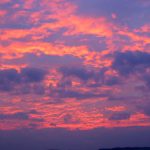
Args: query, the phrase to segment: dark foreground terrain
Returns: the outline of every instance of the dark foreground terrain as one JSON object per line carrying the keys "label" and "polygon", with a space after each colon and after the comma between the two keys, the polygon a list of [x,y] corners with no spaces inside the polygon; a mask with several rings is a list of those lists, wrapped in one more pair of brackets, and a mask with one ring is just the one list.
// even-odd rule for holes
{"label": "dark foreground terrain", "polygon": [[150,150],[150,147],[137,147],[129,148],[131,147],[127,147],[123,148],[104,148],[106,149],[102,148],[104,149],[98,149],[101,150]]}
{"label": "dark foreground terrain", "polygon": [[[101,148],[98,150],[150,150],[150,147],[125,147],[123,148],[117,147],[115,148]],[[50,150],[58,150],[56,149],[47,149]]]}

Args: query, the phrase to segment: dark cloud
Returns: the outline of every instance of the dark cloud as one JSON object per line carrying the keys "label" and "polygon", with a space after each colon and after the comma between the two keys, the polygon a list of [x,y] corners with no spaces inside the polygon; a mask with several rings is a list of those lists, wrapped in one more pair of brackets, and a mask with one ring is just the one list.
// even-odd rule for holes
{"label": "dark cloud", "polygon": [[[38,83],[42,81],[47,73],[45,70],[37,68],[23,68],[19,73],[17,70],[13,69],[8,69],[0,70],[0,90],[3,91],[12,91],[17,85],[29,83]],[[36,86],[35,88],[38,93],[39,90]]]}
{"label": "dark cloud", "polygon": [[31,114],[38,114],[38,112],[34,109],[33,109],[28,112]]}
{"label": "dark cloud", "polygon": [[68,114],[67,113],[64,117],[64,122],[67,123],[71,123],[72,121],[72,115]]}
{"label": "dark cloud", "polygon": [[72,116],[74,115],[69,114],[65,114],[63,117],[64,123],[67,124],[76,124],[80,123],[80,120],[78,119],[76,119]]}
{"label": "dark cloud", "polygon": [[45,93],[45,88],[43,84],[37,84],[39,85],[35,84],[32,88],[34,93],[38,95],[44,95]]}
{"label": "dark cloud", "polygon": [[146,68],[150,67],[150,54],[145,52],[136,51],[132,52],[130,51],[126,51],[128,52],[116,52],[114,56],[114,61],[112,65],[112,68],[118,71],[120,74],[125,76],[130,74],[132,73],[139,72],[143,72]]}
{"label": "dark cloud", "polygon": [[130,118],[131,114],[127,112],[120,112],[112,114],[109,118],[109,120],[126,120]]}
{"label": "dark cloud", "polygon": [[142,104],[137,106],[137,110],[141,112],[142,113],[143,113],[148,116],[150,116],[150,103],[144,104],[146,103],[142,103]]}
{"label": "dark cloud", "polygon": [[42,68],[50,68],[64,65],[73,64],[81,64],[83,63],[83,59],[82,61],[81,59],[71,55],[58,56],[56,55],[47,55],[41,52],[39,52],[39,55],[37,55],[33,53],[26,53],[20,58],[16,58],[9,60],[5,60],[2,62],[8,65],[9,64],[14,64],[16,65],[22,63],[22,61],[30,66],[32,66],[34,68],[38,67],[37,66],[37,65]]}
{"label": "dark cloud", "polygon": [[[52,86],[51,84],[49,91],[50,91],[50,96],[52,96],[56,98],[71,98],[82,99],[93,98],[108,97],[110,93],[110,91],[103,91],[95,92],[95,89],[99,88],[97,87],[108,86],[112,86],[119,85],[121,82],[120,78],[116,76],[106,75],[105,74],[105,69],[102,69],[102,71],[93,70],[89,70],[86,68],[78,67],[80,68],[74,67],[75,68],[67,67],[61,67],[58,71],[62,73],[62,77],[59,81],[56,86]],[[74,88],[73,84],[72,84],[77,78],[79,83],[79,84],[77,88]],[[83,87],[84,87],[91,90],[85,92],[79,89]]]}
{"label": "dark cloud", "polygon": [[96,94],[98,93],[93,93],[92,91],[90,92],[84,92],[76,91],[72,89],[68,90],[70,89],[58,88],[59,87],[52,88],[51,86],[50,92],[50,96],[52,96],[58,98],[76,98],[78,100],[92,98],[105,97],[108,95],[104,93]]}
{"label": "dark cloud", "polygon": [[39,82],[43,80],[46,74],[46,71],[43,70],[38,68],[23,68],[21,71],[22,80],[24,80],[26,82]]}
{"label": "dark cloud", "polygon": [[22,112],[16,112],[18,113],[10,114],[0,114],[0,120],[4,120],[7,119],[11,120],[12,119],[25,120],[29,119],[29,117],[28,113]]}
{"label": "dark cloud", "polygon": [[21,77],[20,79],[20,74],[14,69],[8,69],[6,70],[0,70],[0,90],[3,91],[10,91],[14,85],[20,83]]}
{"label": "dark cloud", "polygon": [[134,75],[135,79],[136,77],[137,82],[141,82],[141,80],[144,84],[145,85],[141,86],[143,88],[140,88],[140,85],[138,89],[144,92],[145,89],[145,92],[149,92],[146,90],[150,88],[150,74],[149,70],[150,66],[150,53],[138,51],[127,51],[125,52],[116,52],[114,55],[114,60],[112,65],[112,69],[116,70],[119,74],[120,78],[122,76],[126,77],[130,75]]}
{"label": "dark cloud", "polygon": [[116,85],[121,83],[121,81],[119,77],[115,76],[109,76],[106,80],[105,78],[104,84],[110,86]]}
{"label": "dark cloud", "polygon": [[145,89],[145,91],[149,92],[144,88],[150,89],[148,88],[150,88],[150,73],[148,72],[144,72],[146,73],[141,72],[140,78],[145,82],[145,87],[142,89],[140,90],[144,90]]}
{"label": "dark cloud", "polygon": [[[111,86],[116,85],[121,83],[121,80],[119,76],[111,75],[106,75],[105,72],[109,69],[104,67],[105,68],[95,70],[91,70],[85,67],[63,67],[59,68],[59,70],[62,74],[63,75],[63,80],[59,83],[63,82],[63,84],[64,85],[68,84],[71,79],[69,80],[68,78],[71,77],[77,78],[84,82],[84,86],[85,85],[88,87],[92,87],[94,88],[99,87],[103,85]],[[68,79],[67,82],[64,82],[65,80],[64,79]],[[87,81],[92,81],[90,80],[94,81],[92,83]]]}
{"label": "dark cloud", "polygon": [[71,76],[76,77],[82,80],[86,81],[95,77],[96,77],[96,75],[93,71],[89,70],[86,69],[82,67],[77,67],[79,68],[75,67],[60,67],[59,70],[63,75],[64,77],[68,77]]}
{"label": "dark cloud", "polygon": [[46,121],[42,118],[32,118],[31,120],[35,122],[43,122]]}
{"label": "dark cloud", "polygon": [[149,116],[150,116],[150,106],[146,106],[148,107],[144,107],[144,113]]}
{"label": "dark cloud", "polygon": [[0,120],[29,120],[33,122],[42,122],[45,120],[42,118],[36,117],[34,118],[30,117],[30,114],[32,114],[36,115],[38,113],[34,110],[33,110],[29,112],[19,112],[11,114],[0,114]]}

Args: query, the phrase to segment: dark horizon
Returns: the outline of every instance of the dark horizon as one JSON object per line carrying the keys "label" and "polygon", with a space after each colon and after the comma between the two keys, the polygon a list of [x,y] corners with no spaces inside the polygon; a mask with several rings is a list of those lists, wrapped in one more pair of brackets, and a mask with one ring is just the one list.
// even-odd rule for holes
{"label": "dark horizon", "polygon": [[17,149],[26,150],[46,150],[50,149],[67,150],[97,150],[101,148],[125,147],[150,147],[149,138],[150,140],[150,127],[130,127],[126,128],[99,128],[91,130],[76,130],[70,131],[66,129],[52,128],[54,129],[45,129],[37,130],[32,128],[30,129],[21,129],[9,131],[0,131],[0,148],[3,150],[19,150]]}

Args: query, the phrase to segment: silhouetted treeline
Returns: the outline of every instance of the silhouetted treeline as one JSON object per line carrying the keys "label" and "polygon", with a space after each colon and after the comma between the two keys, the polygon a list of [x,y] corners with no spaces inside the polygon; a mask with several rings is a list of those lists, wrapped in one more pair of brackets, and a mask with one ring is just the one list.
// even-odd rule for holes
{"label": "silhouetted treeline", "polygon": [[150,150],[150,147],[131,147],[133,148],[127,147],[121,148],[117,147],[119,148],[103,148],[98,150]]}

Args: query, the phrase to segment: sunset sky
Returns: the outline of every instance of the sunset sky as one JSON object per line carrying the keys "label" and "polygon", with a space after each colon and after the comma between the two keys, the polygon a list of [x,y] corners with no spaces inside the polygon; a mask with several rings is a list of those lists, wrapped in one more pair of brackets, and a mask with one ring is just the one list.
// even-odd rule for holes
{"label": "sunset sky", "polygon": [[149,142],[150,136],[150,24],[150,0],[0,0],[0,149],[5,150],[48,150],[48,148],[56,148],[64,150],[93,150],[102,147],[125,146],[150,146]]}

